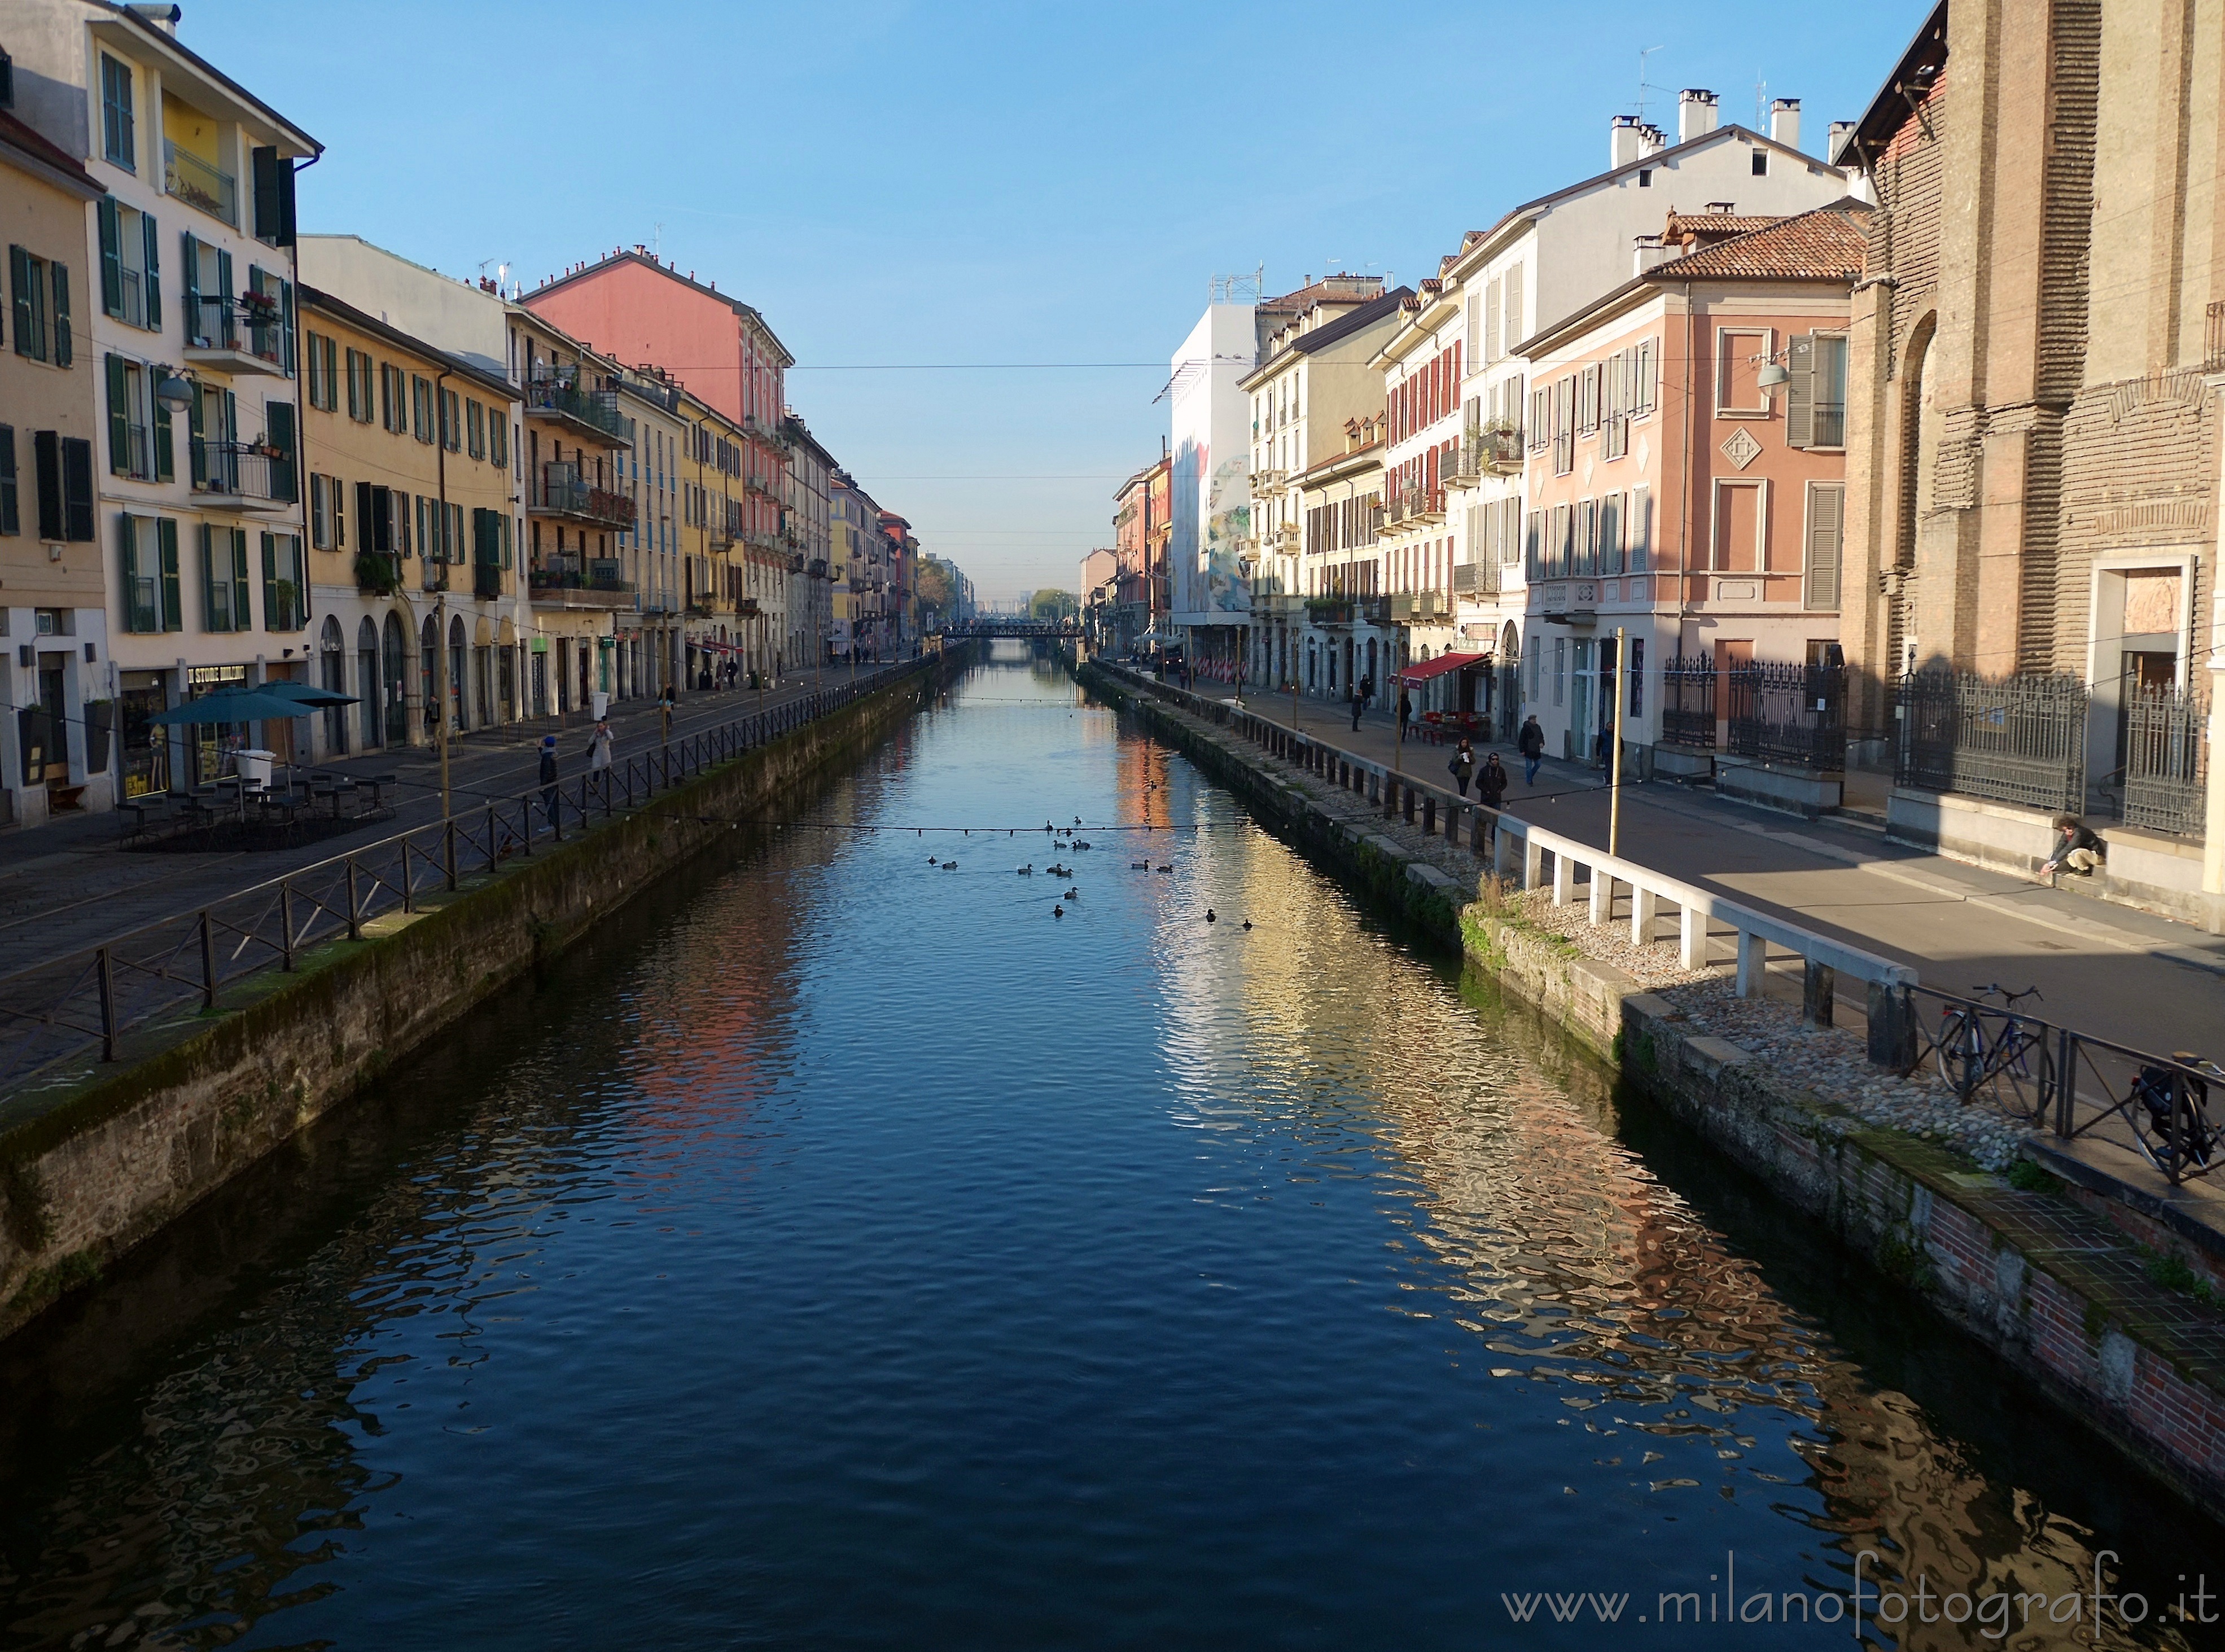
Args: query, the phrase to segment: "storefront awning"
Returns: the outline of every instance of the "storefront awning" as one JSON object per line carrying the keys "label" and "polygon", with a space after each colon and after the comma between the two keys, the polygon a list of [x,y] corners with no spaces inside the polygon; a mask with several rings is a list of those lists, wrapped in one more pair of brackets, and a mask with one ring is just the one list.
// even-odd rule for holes
{"label": "storefront awning", "polygon": [[1447,653],[1430,660],[1405,668],[1400,674],[1402,680],[1410,684],[1424,681],[1448,672],[1482,662],[1491,656],[1482,653]]}

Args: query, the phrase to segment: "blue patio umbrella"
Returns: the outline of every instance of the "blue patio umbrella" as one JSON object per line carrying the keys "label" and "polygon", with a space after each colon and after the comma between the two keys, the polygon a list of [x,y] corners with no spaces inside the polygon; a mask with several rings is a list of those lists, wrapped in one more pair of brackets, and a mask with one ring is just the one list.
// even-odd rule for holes
{"label": "blue patio umbrella", "polygon": [[318,708],[358,704],[357,698],[312,684],[285,680],[276,680],[262,684],[255,692],[274,694],[297,701],[305,707]]}
{"label": "blue patio umbrella", "polygon": [[147,720],[152,725],[174,725],[230,724],[307,717],[314,708],[297,699],[267,691],[267,687],[212,693],[151,715]]}

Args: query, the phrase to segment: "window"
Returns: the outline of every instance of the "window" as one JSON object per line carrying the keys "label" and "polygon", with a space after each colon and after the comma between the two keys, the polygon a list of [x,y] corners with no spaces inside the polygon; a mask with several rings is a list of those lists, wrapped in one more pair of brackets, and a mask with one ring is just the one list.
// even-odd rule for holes
{"label": "window", "polygon": [[302,565],[301,541],[297,535],[266,532],[261,535],[265,629],[275,631],[299,631],[307,625],[305,594],[307,588]]}
{"label": "window", "polygon": [[311,543],[315,549],[340,550],[346,547],[343,485],[337,477],[312,472],[309,478]]}
{"label": "window", "polygon": [[1629,668],[1626,674],[1629,686],[1628,697],[1628,714],[1633,718],[1642,717],[1644,706],[1643,686],[1645,662],[1645,640],[1641,637],[1630,638]]}
{"label": "window", "polygon": [[461,451],[461,436],[460,401],[458,392],[442,388],[439,391],[440,439],[442,446],[451,452]]}
{"label": "window", "polygon": [[40,431],[34,434],[34,460],[38,494],[39,537],[47,541],[89,542],[94,538],[92,446],[88,439],[62,437],[55,431]]}
{"label": "window", "polygon": [[104,153],[105,160],[127,170],[136,171],[136,148],[132,75],[129,66],[104,53],[101,57]]}
{"label": "window", "polygon": [[1758,382],[1759,369],[1773,351],[1773,331],[1727,328],[1718,329],[1716,351],[1715,410],[1721,415],[1767,415],[1771,410],[1770,396]]}
{"label": "window", "polygon": [[124,514],[117,516],[124,630],[138,633],[175,631],[183,630],[176,521]]}
{"label": "window", "polygon": [[102,301],[104,312],[132,326],[159,332],[162,326],[159,270],[159,236],[154,217],[124,206],[111,197],[104,197],[97,206],[100,241]]}
{"label": "window", "polygon": [[1839,607],[1842,550],[1845,488],[1843,484],[1809,484],[1803,593],[1803,608],[1810,611],[1835,611]]}
{"label": "window", "polygon": [[488,457],[491,463],[498,468],[506,467],[509,462],[508,426],[505,409],[491,406],[488,411]]}
{"label": "window", "polygon": [[0,50],[0,109],[12,109],[14,103],[14,92],[12,73],[12,58],[3,50]]}
{"label": "window", "polygon": [[296,427],[297,410],[291,402],[270,401],[265,406],[266,442],[279,455],[268,462],[271,498],[293,502],[300,496],[299,447]]}
{"label": "window", "polygon": [[307,398],[312,408],[331,411],[337,407],[337,345],[333,338],[313,332],[307,333]]}
{"label": "window", "polygon": [[1626,554],[1626,572],[1643,574],[1650,570],[1651,517],[1650,488],[1639,487],[1631,492],[1624,532]]}
{"label": "window", "polygon": [[21,533],[18,489],[18,476],[15,433],[13,426],[0,425],[0,535],[16,535]]}
{"label": "window", "polygon": [[174,474],[173,428],[169,411],[153,394],[154,369],[112,353],[105,356],[111,473],[139,480],[168,481]]}
{"label": "window", "polygon": [[1757,147],[1751,153],[1751,174],[1759,178],[1768,174],[1768,151]]}
{"label": "window", "polygon": [[68,278],[66,266],[37,257],[22,246],[10,246],[10,274],[16,354],[63,368],[72,365],[73,341],[70,328]]}
{"label": "window", "polygon": [[1841,448],[1845,446],[1848,344],[1843,335],[1813,333],[1792,336],[1787,346],[1788,376],[1786,385],[1786,440],[1793,447]]}
{"label": "window", "polygon": [[1556,636],[1554,640],[1553,656],[1553,703],[1556,707],[1563,704],[1566,676],[1567,638]]}
{"label": "window", "polygon": [[228,251],[199,241],[188,231],[181,237],[181,302],[186,311],[188,342],[204,347],[238,347],[237,303],[233,292],[231,257]]}
{"label": "window", "polygon": [[292,285],[280,277],[251,264],[246,289],[241,295],[242,310],[249,324],[249,347],[253,353],[276,364],[290,378],[295,373],[294,295]]}
{"label": "window", "polygon": [[429,445],[435,440],[434,383],[418,374],[410,376],[412,427],[416,440]]}
{"label": "window", "polygon": [[1623,518],[1623,500],[1620,493],[1608,493],[1600,500],[1598,522],[1599,572],[1607,576],[1619,575],[1624,571]]}
{"label": "window", "polygon": [[381,423],[385,429],[393,434],[406,434],[409,428],[409,408],[407,376],[401,368],[382,364],[380,370]]}
{"label": "window", "polygon": [[211,632],[245,631],[253,629],[252,604],[245,529],[203,524],[200,531],[203,557],[205,629]]}
{"label": "window", "polygon": [[345,353],[346,392],[348,417],[354,422],[369,423],[372,418],[375,400],[371,383],[371,359],[367,353],[349,347]]}
{"label": "window", "polygon": [[467,451],[472,459],[483,459],[486,456],[485,436],[485,408],[477,399],[468,399],[466,403],[466,421],[467,437]]}
{"label": "window", "polygon": [[1632,404],[1633,413],[1639,415],[1649,415],[1656,406],[1656,381],[1657,341],[1649,338],[1635,345],[1634,364],[1635,376]]}
{"label": "window", "polygon": [[1638,187],[1641,188],[1650,188],[1651,185],[1652,169],[1640,169],[1637,176]]}

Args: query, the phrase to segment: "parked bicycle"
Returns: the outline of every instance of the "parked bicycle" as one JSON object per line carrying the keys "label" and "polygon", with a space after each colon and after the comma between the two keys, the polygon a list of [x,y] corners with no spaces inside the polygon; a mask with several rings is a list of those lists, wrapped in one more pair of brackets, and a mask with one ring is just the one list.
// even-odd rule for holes
{"label": "parked bicycle", "polygon": [[2211,1120],[2207,1106],[2209,1079],[2225,1081],[2225,1069],[2194,1052],[2173,1052],[2174,1067],[2156,1063],[2143,1066],[2132,1086],[2132,1097],[2139,1107],[2127,1110],[2141,1153],[2165,1175],[2185,1174],[2189,1167],[2205,1171],[2225,1149],[2225,1125]]}
{"label": "parked bicycle", "polygon": [[[1951,1002],[1943,1008],[1941,1027],[1934,1046],[1938,1074],[1965,1102],[1987,1081],[2000,1076],[2020,1085],[2037,1085],[2038,1075],[2034,1067],[2035,1052],[2044,1060],[2044,1022],[2018,1013],[2018,1006],[2025,1000],[2042,997],[2037,985],[2013,993],[1996,983],[1971,988],[1974,1003]],[[1999,1010],[1985,1000],[2000,999]]]}

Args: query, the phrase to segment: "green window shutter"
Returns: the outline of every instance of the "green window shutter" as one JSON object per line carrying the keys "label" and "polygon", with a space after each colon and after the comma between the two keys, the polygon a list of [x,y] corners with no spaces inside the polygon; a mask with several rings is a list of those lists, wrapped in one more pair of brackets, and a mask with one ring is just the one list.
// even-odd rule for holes
{"label": "green window shutter", "polygon": [[1809,519],[1806,577],[1803,607],[1810,611],[1834,611],[1839,607],[1845,490],[1843,484],[1811,484],[1809,492]]}
{"label": "green window shutter", "polygon": [[43,348],[40,339],[33,288],[30,257],[26,249],[11,244],[9,252],[16,353],[36,359],[43,358]]}
{"label": "green window shutter", "polygon": [[204,629],[212,633],[229,629],[229,604],[219,615],[217,599],[216,555],[213,541],[215,530],[208,524],[201,524],[199,530],[204,605]]}
{"label": "green window shutter", "polygon": [[188,403],[189,464],[192,483],[196,487],[205,487],[209,480],[206,456],[203,392],[200,385],[193,384],[192,398]]}
{"label": "green window shutter", "polygon": [[144,573],[140,565],[138,541],[136,521],[130,513],[117,513],[118,550],[124,630],[130,632],[146,632],[155,630],[142,587]]}
{"label": "green window shutter", "polygon": [[105,358],[109,428],[111,456],[111,474],[130,475],[133,472],[130,436],[130,425],[126,364],[123,358],[111,352]]}
{"label": "green window shutter", "polygon": [[38,511],[38,536],[43,541],[60,541],[65,538],[65,523],[60,440],[58,431],[44,430],[34,434],[34,458]]}
{"label": "green window shutter", "polygon": [[1788,370],[1790,377],[1785,386],[1786,440],[1790,446],[1804,449],[1813,445],[1813,380],[1814,342],[1812,333],[1795,334],[1788,343]]}
{"label": "green window shutter", "polygon": [[0,424],[0,535],[16,535],[21,532],[17,461],[14,427]]}
{"label": "green window shutter", "polygon": [[176,522],[168,517],[157,519],[157,533],[161,594],[161,630],[167,631],[182,630],[181,582]]}
{"label": "green window shutter", "polygon": [[245,529],[230,529],[233,572],[232,593],[234,606],[234,630],[240,631],[253,630],[252,598],[248,542]]}
{"label": "green window shutter", "polygon": [[228,444],[237,444],[238,437],[237,393],[228,388],[223,394],[223,410],[222,428],[218,434],[218,440]]}
{"label": "green window shutter", "polygon": [[501,566],[506,570],[510,569],[513,563],[513,543],[511,518],[506,514],[498,513],[501,545]]}
{"label": "green window shutter", "polygon": [[97,204],[100,247],[103,312],[116,318],[123,315],[123,292],[120,220],[117,202],[112,195],[104,196]]}
{"label": "green window shutter", "polygon": [[296,320],[294,288],[290,282],[280,280],[280,307],[282,327],[282,345],[284,370],[289,378],[296,374]]}
{"label": "green window shutter", "polygon": [[184,326],[187,344],[200,343],[210,337],[199,291],[199,261],[196,242],[189,231],[181,234],[181,303],[185,310]]}
{"label": "green window shutter", "polygon": [[278,623],[283,617],[276,588],[278,577],[275,537],[269,531],[263,531],[261,536],[263,597],[265,630],[288,629]]}
{"label": "green window shutter", "polygon": [[158,396],[154,399],[153,453],[155,480],[167,482],[174,479],[174,459],[172,415]]}
{"label": "green window shutter", "polygon": [[149,330],[160,332],[162,327],[159,260],[159,238],[156,222],[152,214],[143,214],[142,219],[144,267],[143,282],[146,324]]}
{"label": "green window shutter", "polygon": [[273,497],[291,501],[299,498],[300,491],[296,431],[296,409],[291,402],[273,401],[266,405],[266,432],[269,441],[283,453],[283,461],[272,460]]}
{"label": "green window shutter", "polygon": [[72,320],[69,273],[67,266],[55,263],[49,266],[54,326],[54,364],[59,367],[67,368],[73,365],[73,335]]}
{"label": "green window shutter", "polygon": [[238,293],[234,286],[231,256],[228,250],[219,249],[217,254],[218,286],[223,303],[222,320],[219,326],[214,330],[215,337],[236,343],[237,334],[231,318],[237,307]]}

